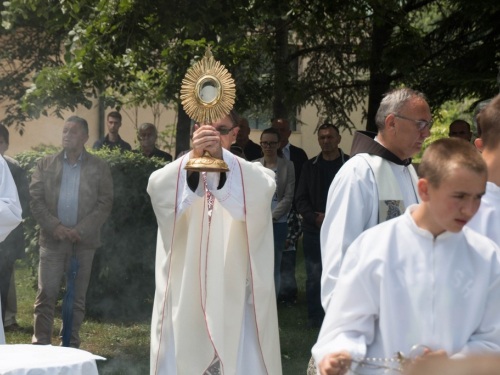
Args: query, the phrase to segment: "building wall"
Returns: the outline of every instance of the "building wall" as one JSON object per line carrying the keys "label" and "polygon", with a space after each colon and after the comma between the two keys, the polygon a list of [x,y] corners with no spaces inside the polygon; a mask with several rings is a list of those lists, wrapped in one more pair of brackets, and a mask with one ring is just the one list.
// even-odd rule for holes
{"label": "building wall", "polygon": [[[22,137],[13,127],[9,128],[10,134],[10,146],[6,154],[12,156],[42,143],[61,146],[62,129],[65,121],[54,116],[47,117],[43,116],[26,124]],[[305,150],[310,159],[320,152],[315,131],[318,120],[315,108],[307,107],[302,110],[299,118],[302,123],[292,134],[290,138],[291,143]],[[89,140],[86,147],[91,147],[98,138],[98,109],[96,105],[89,109],[80,106],[74,113],[69,111],[64,113],[64,118],[75,115],[85,118],[89,124]],[[122,110],[122,126],[120,130],[121,137],[133,147],[137,146],[135,116],[134,110]],[[176,122],[176,112],[172,109],[165,109],[161,114],[157,123],[160,131],[164,130],[166,126]],[[154,116],[150,108],[139,108],[137,116],[138,125],[145,122],[154,122]],[[346,130],[341,133],[342,139],[340,146],[344,152],[349,153],[353,136]],[[361,112],[352,115],[352,121],[360,128],[364,127],[361,121]],[[262,130],[252,130],[249,137],[258,144]],[[112,112],[109,108],[106,113]],[[0,113],[4,112],[0,108]]]}

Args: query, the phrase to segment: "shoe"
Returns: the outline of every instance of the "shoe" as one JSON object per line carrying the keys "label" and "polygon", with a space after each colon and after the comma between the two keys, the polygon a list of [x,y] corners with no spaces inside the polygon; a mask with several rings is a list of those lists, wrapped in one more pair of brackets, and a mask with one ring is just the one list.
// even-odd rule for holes
{"label": "shoe", "polygon": [[22,329],[17,323],[13,323],[13,324],[4,327],[4,331],[7,332],[16,332],[22,330]]}

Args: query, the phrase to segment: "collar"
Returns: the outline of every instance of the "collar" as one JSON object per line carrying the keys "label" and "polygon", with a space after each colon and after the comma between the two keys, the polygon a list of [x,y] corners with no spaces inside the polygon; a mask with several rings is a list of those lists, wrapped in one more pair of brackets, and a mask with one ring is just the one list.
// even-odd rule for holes
{"label": "collar", "polygon": [[287,145],[282,148],[283,151],[285,149],[289,150],[290,149],[290,145],[291,145],[289,141],[287,144]]}
{"label": "collar", "polygon": [[487,181],[486,188],[486,192],[489,193],[490,193],[496,196],[500,196],[500,186],[498,186],[494,183],[490,181]]}
{"label": "collar", "polygon": [[[408,207],[403,215],[405,219],[409,225],[412,230],[423,237],[430,239],[434,241],[434,236],[431,232],[418,226],[413,218],[412,213],[418,208],[419,204],[413,204]],[[444,240],[454,235],[457,235],[463,232],[461,231],[457,233],[446,231],[436,236],[435,241]]]}
{"label": "collar", "polygon": [[110,143],[120,143],[122,140],[120,136],[119,137],[119,133],[117,136],[118,138],[117,142],[113,142],[109,140],[109,133],[105,136],[105,140]]}
{"label": "collar", "polygon": [[411,164],[411,158],[402,160],[397,156],[374,139],[376,137],[376,133],[369,132],[365,131],[356,131],[354,135],[352,144],[351,153],[351,157],[359,153],[366,153],[382,157],[382,158],[399,165],[407,166]]}
{"label": "collar", "polygon": [[[77,160],[77,161],[81,161],[82,160],[83,152],[84,151],[82,151],[79,156]],[[65,151],[64,150],[63,153],[64,151],[63,158],[65,160],[69,159],[67,157],[67,155]]]}
{"label": "collar", "polygon": [[[341,149],[339,147],[339,157],[338,157],[332,161],[338,160],[336,159],[341,158],[342,162],[342,165],[346,162],[345,157],[345,155]],[[311,163],[313,164],[315,164],[319,161],[318,160],[322,159],[324,160],[322,156],[322,152],[320,152],[314,159],[315,160]]]}

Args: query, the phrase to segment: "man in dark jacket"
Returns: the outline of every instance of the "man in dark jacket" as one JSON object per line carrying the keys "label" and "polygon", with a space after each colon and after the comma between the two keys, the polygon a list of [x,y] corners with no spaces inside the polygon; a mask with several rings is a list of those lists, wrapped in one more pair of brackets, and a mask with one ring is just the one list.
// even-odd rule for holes
{"label": "man in dark jacket", "polygon": [[83,321],[85,308],[85,297],[90,278],[93,258],[95,251],[100,245],[100,229],[111,212],[113,197],[113,186],[110,168],[106,162],[88,153],[83,146],[88,139],[88,125],[86,120],[76,116],[72,116],[67,119],[63,129],[63,151],[40,160],[32,177],[30,188],[31,201],[30,205],[33,216],[40,226],[40,258],[38,280],[38,290],[35,304],[33,344],[51,345],[53,321],[55,304],[59,291],[61,280],[67,271],[74,251],[79,264],[78,272],[76,277],[73,312],[73,322],[70,347],[79,347],[80,343],[79,329]]}
{"label": "man in dark jacket", "polygon": [[119,129],[122,124],[122,117],[119,112],[113,111],[108,114],[107,118],[107,122],[108,134],[103,138],[96,141],[93,146],[93,149],[99,150],[106,145],[111,151],[116,148],[120,149],[121,154],[125,151],[131,151],[131,146],[128,142],[123,141],[119,134]]}
{"label": "man in dark jacket", "polygon": [[322,270],[320,240],[320,229],[324,218],[329,187],[336,174],[349,157],[338,148],[341,138],[337,127],[331,124],[325,123],[318,128],[318,142],[321,148],[321,153],[306,162],[303,166],[295,200],[296,207],[303,220],[302,226],[303,232],[303,244],[307,276],[306,287],[309,326],[314,327],[320,327],[324,316],[324,312],[321,303],[321,274]]}

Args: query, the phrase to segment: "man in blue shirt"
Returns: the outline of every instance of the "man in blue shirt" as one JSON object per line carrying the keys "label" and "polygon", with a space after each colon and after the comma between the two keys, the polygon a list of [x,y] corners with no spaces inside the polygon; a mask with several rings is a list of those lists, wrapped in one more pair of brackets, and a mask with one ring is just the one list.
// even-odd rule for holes
{"label": "man in blue shirt", "polygon": [[33,344],[51,345],[54,309],[62,277],[67,271],[75,247],[79,268],[75,283],[75,289],[72,332],[70,347],[79,347],[81,341],[78,332],[83,320],[85,307],[85,297],[89,281],[93,258],[96,248],[100,246],[100,228],[110,214],[113,198],[113,184],[109,167],[106,162],[88,153],[84,146],[89,137],[87,121],[77,116],[72,116],[67,119],[63,129],[63,151],[40,160],[32,177],[30,188],[32,214],[40,226],[40,258],[38,278],[38,290],[35,304]]}

